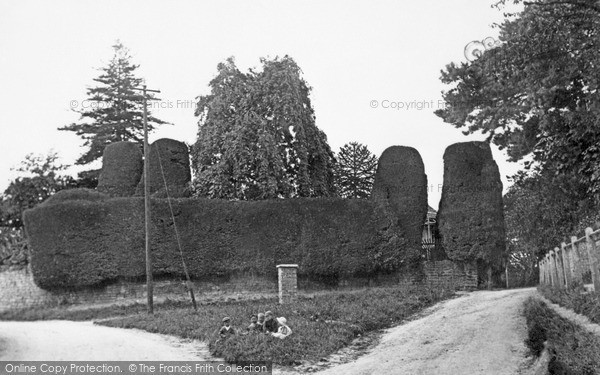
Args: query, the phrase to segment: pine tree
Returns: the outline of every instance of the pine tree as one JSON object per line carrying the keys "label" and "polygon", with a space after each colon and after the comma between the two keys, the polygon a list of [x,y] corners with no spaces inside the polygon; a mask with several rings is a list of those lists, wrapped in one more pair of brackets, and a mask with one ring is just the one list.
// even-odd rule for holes
{"label": "pine tree", "polygon": [[[128,50],[118,40],[114,47],[114,54],[107,67],[101,68],[102,74],[93,80],[101,84],[87,90],[88,99],[82,102],[82,109],[76,112],[81,114],[80,122],[62,127],[58,130],[74,131],[79,136],[85,140],[84,145],[89,148],[76,162],[76,164],[88,164],[102,157],[104,149],[110,143],[121,141],[132,141],[143,145],[143,98],[140,92],[133,89],[142,85],[143,80],[134,76],[135,70],[140,66],[131,63],[131,57]],[[167,123],[148,114],[148,131],[152,131],[156,125]]]}
{"label": "pine tree", "polygon": [[366,146],[356,142],[351,142],[341,147],[337,157],[337,162],[335,170],[335,179],[337,190],[339,195],[345,198],[368,198],[371,193],[378,161],[377,157],[370,152]]}
{"label": "pine tree", "polygon": [[213,198],[252,200],[276,198],[328,196],[334,194],[333,177],[334,158],[325,135],[315,124],[315,116],[309,97],[310,88],[300,75],[300,69],[291,57],[271,60],[261,59],[264,68],[259,72],[251,70],[247,73],[240,72],[232,58],[218,65],[218,74],[210,83],[211,91],[209,95],[199,97],[195,115],[200,117],[198,137],[192,151],[192,165],[196,175],[195,186],[198,195]]}

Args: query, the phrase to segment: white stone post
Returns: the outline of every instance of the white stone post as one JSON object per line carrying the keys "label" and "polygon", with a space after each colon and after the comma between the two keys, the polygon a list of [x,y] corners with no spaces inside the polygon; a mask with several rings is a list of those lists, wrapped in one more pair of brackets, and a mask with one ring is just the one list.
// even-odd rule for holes
{"label": "white stone post", "polygon": [[297,300],[297,274],[298,264],[283,264],[277,265],[278,271],[279,293],[279,304],[285,304],[293,302]]}

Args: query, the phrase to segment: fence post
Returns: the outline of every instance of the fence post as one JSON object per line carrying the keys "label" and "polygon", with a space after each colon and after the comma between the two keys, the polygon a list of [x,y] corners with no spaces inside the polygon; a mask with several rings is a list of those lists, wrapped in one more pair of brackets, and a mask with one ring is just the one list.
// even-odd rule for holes
{"label": "fence post", "polygon": [[541,279],[541,283],[542,285],[546,285],[548,284],[547,271],[547,263],[546,258],[543,258],[541,261],[540,273]]}
{"label": "fence post", "polygon": [[562,261],[562,256],[563,255],[559,254],[560,249],[557,247],[555,247],[554,252],[554,256],[555,266],[557,274],[557,286],[562,289],[563,289],[565,285],[564,270],[563,264]]}
{"label": "fence post", "polygon": [[543,259],[545,266],[545,271],[546,285],[550,285],[551,287],[551,281],[550,270],[549,265],[548,254],[546,254]]}
{"label": "fence post", "polygon": [[571,236],[571,259],[570,257],[571,263],[571,269],[573,281],[575,283],[582,283],[582,270],[581,261],[579,253],[579,249],[578,238],[575,236]]}
{"label": "fence post", "polygon": [[565,288],[567,289],[571,287],[572,287],[572,272],[571,268],[570,255],[568,251],[567,246],[565,242],[561,242],[561,259],[563,266],[565,282]]}
{"label": "fence post", "polygon": [[555,250],[550,250],[549,254],[548,254],[550,269],[551,277],[551,281],[552,287],[559,287],[559,282],[557,269],[555,260],[554,251]]}
{"label": "fence post", "polygon": [[596,245],[595,240],[592,236],[594,232],[591,227],[585,229],[586,242],[587,244],[587,249],[590,265],[594,287],[594,289],[598,294],[600,291],[600,275],[598,267],[600,266],[599,256]]}

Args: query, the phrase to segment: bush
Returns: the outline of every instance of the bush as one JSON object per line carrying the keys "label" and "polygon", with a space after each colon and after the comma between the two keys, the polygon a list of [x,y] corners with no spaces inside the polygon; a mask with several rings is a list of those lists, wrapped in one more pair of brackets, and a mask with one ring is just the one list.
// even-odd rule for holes
{"label": "bush", "polygon": [[549,367],[563,369],[562,373],[587,375],[600,374],[600,338],[586,331],[582,328],[568,320],[561,317],[550,309],[546,304],[534,297],[526,301],[524,311],[530,336],[525,342],[534,354],[539,354],[543,345],[543,339],[547,339],[549,351],[552,355]]}
{"label": "bush", "polygon": [[532,325],[528,329],[528,337],[526,341],[527,346],[536,357],[540,356],[544,348],[544,344],[547,338],[546,330],[538,321],[534,321]]}
{"label": "bush", "polygon": [[12,268],[23,268],[27,266],[28,262],[28,247],[26,239],[24,237],[23,230],[19,228],[7,227],[0,227],[0,267],[4,266]]}
{"label": "bush", "polygon": [[[198,199],[172,199],[175,218],[181,241],[184,258],[192,277],[200,280],[246,273],[260,276],[276,278],[276,265],[283,263],[299,263],[299,277],[321,279],[371,275],[398,270],[402,264],[410,263],[416,255],[406,249],[408,240],[399,234],[391,236],[388,229],[394,225],[389,216],[374,201],[328,198],[305,198],[297,199],[244,202]],[[104,199],[102,195],[83,193],[97,200],[64,200],[59,204],[45,204],[24,213],[24,220],[32,251],[31,263],[35,282],[44,289],[95,286],[118,279],[135,279],[145,276],[144,208],[143,199],[136,197]],[[152,199],[151,204],[152,215],[151,232],[151,248],[153,255],[153,271],[156,276],[182,276],[183,270],[168,203],[166,199]]]}

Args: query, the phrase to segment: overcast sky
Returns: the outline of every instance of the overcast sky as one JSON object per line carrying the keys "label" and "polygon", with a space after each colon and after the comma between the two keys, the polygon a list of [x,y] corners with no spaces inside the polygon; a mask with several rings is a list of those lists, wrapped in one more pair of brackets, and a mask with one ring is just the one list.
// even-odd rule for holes
{"label": "overcast sky", "polygon": [[[130,51],[134,63],[139,64],[138,75],[146,79],[149,88],[160,89],[164,108],[155,109],[153,115],[174,124],[163,126],[150,136],[150,142],[164,136],[193,144],[197,131],[197,120],[193,115],[193,99],[209,92],[208,83],[215,76],[217,64],[232,55],[241,71],[259,65],[259,57],[292,56],[301,68],[304,78],[313,89],[311,95],[317,126],[325,132],[334,152],[351,140],[363,143],[378,156],[390,145],[414,146],[423,158],[429,183],[429,203],[437,209],[441,193],[444,149],[452,143],[484,139],[481,135],[467,136],[432,113],[442,106],[440,71],[447,63],[467,61],[463,53],[466,43],[499,35],[492,23],[503,21],[503,13],[490,6],[495,0],[350,1],[165,1],[79,1],[2,1],[0,8],[0,190],[4,190],[16,173],[9,171],[29,153],[47,154],[51,150],[58,152],[63,163],[71,164],[83,153],[82,142],[73,132],[57,131],[58,127],[78,121],[79,117],[70,107],[80,108],[87,89],[112,56],[112,46],[118,38]],[[494,157],[499,165],[505,188],[508,184],[505,176],[513,174],[521,166],[507,162],[504,154],[494,149]]]}

